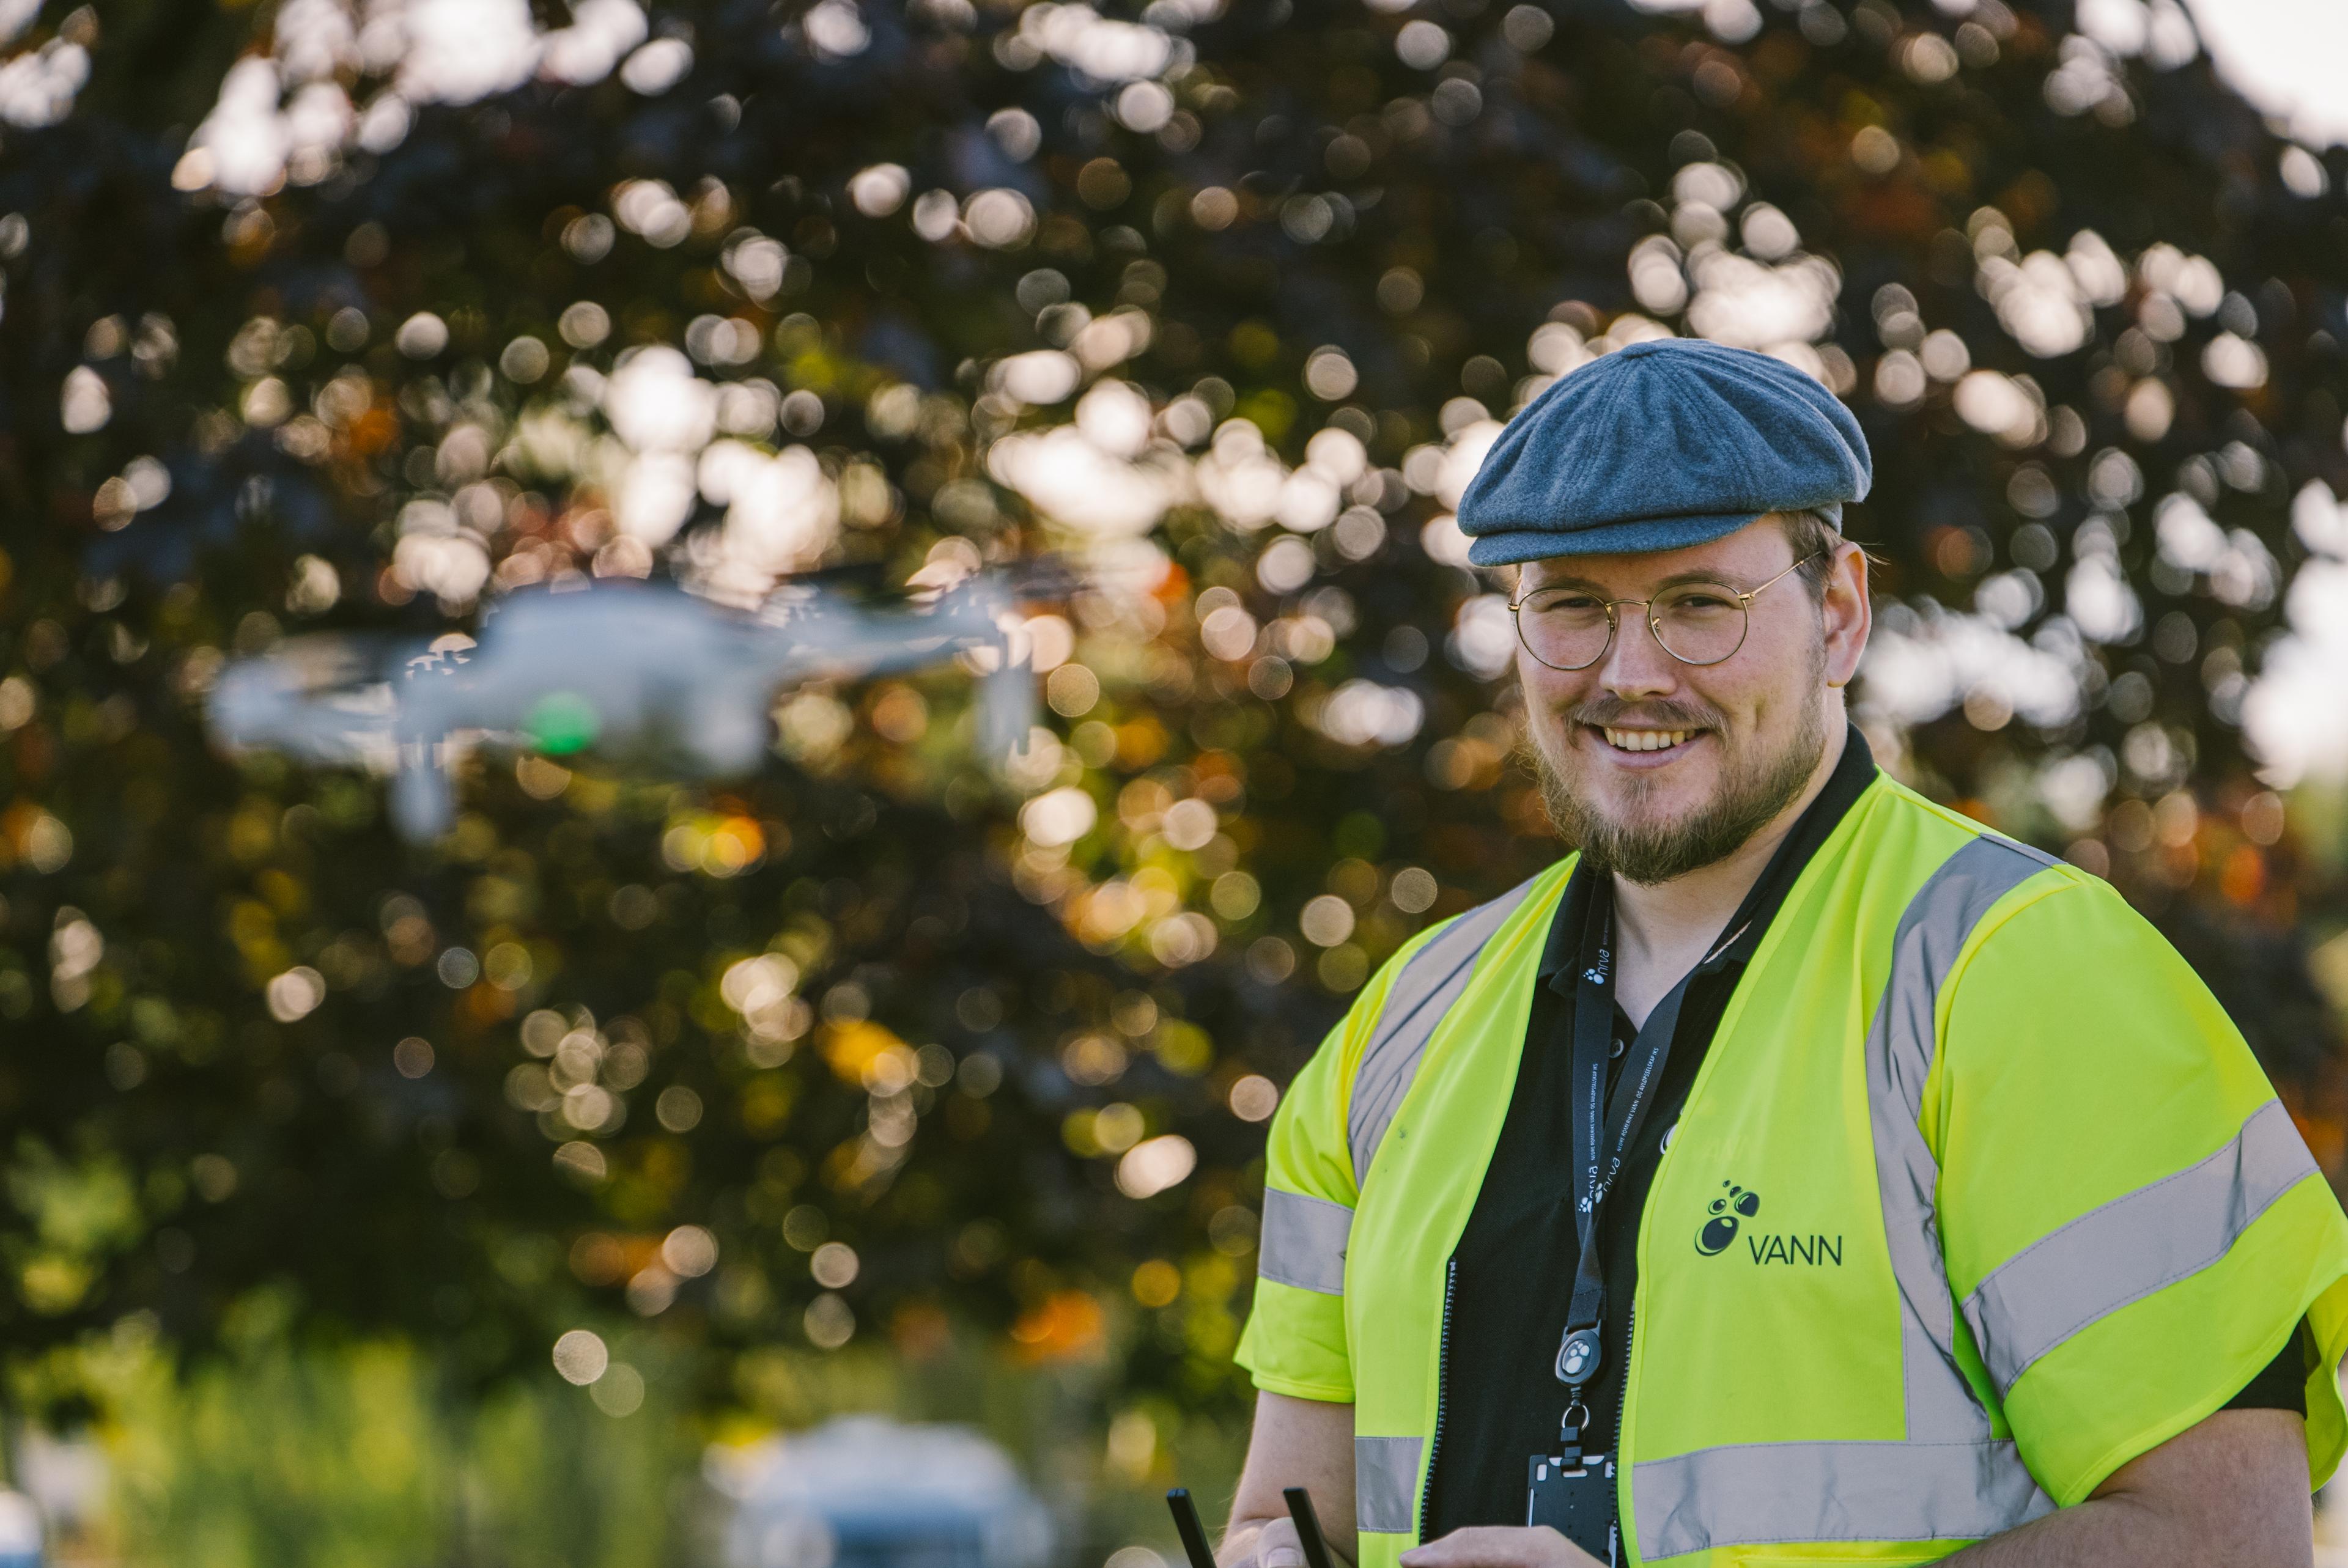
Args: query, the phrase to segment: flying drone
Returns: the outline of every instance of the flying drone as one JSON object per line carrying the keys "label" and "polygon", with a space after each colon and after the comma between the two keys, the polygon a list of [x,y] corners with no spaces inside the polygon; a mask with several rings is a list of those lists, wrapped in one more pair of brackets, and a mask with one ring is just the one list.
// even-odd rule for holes
{"label": "flying drone", "polygon": [[613,580],[515,591],[487,614],[478,643],[458,635],[391,647],[326,635],[293,639],[266,653],[234,660],[223,669],[208,710],[213,735],[231,749],[269,748],[314,762],[361,765],[392,775],[391,816],[405,837],[437,838],[455,821],[454,764],[475,744],[569,753],[587,746],[661,749],[703,777],[751,772],[768,753],[772,701],[779,688],[814,678],[869,675],[962,660],[979,680],[979,745],[994,764],[1023,749],[1036,715],[1035,690],[1010,585],[1003,572],[980,572],[936,592],[879,604],[850,598],[823,581],[791,584],[756,611],[736,611],[671,586]]}

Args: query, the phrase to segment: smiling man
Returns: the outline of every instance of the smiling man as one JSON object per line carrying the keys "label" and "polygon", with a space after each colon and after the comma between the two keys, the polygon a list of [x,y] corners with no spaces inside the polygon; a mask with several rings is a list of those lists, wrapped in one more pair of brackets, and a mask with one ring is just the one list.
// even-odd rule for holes
{"label": "smiling man", "polygon": [[2179,958],[2105,884],[1911,793],[1879,773],[1844,704],[1870,628],[1866,556],[1838,531],[1872,472],[1857,422],[1818,383],[1766,355],[1673,339],[1623,348],[1561,378],[1503,433],[1459,508],[1476,565],[1512,569],[1527,753],[1570,855],[1509,893],[1416,938],[1370,983],[1286,1096],[1272,1129],[1256,1303],[1239,1355],[1260,1388],[1254,1433],[1220,1556],[1224,1568],[1297,1568],[1282,1488],[1313,1490],[1335,1549],[1365,1568],[1958,1563],[1967,1568],[2304,1568],[2312,1555],[2309,1495],[2348,1446],[2337,1368],[2348,1348],[2348,1222],[2243,1041]]}

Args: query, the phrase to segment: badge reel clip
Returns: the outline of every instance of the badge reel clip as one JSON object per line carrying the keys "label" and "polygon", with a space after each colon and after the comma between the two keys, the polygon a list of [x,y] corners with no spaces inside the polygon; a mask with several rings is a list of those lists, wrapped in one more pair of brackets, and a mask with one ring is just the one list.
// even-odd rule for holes
{"label": "badge reel clip", "polygon": [[1596,1372],[1601,1357],[1599,1331],[1593,1327],[1569,1332],[1560,1348],[1556,1374],[1569,1389],[1570,1401],[1560,1423],[1559,1453],[1529,1458],[1527,1526],[1550,1525],[1580,1549],[1610,1568],[1619,1562],[1619,1533],[1615,1517],[1616,1464],[1612,1455],[1585,1453],[1582,1440],[1591,1418],[1581,1394]]}

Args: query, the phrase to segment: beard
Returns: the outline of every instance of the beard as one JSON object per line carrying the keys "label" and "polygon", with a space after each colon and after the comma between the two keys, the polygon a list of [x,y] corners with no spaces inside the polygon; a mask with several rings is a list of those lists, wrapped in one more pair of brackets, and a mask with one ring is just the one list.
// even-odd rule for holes
{"label": "beard", "polygon": [[[1619,817],[1607,815],[1570,789],[1527,730],[1520,747],[1535,770],[1551,824],[1599,869],[1612,872],[1641,886],[1663,883],[1729,857],[1797,798],[1818,766],[1828,739],[1822,686],[1813,683],[1816,693],[1805,706],[1795,732],[1783,744],[1765,751],[1750,746],[1729,757],[1713,797],[1676,819],[1656,820],[1642,809],[1654,793],[1649,779],[1630,775],[1628,809]],[[1643,721],[1663,727],[1702,728],[1723,743],[1727,731],[1718,713],[1684,704],[1630,704],[1602,699],[1581,706],[1566,717],[1570,724],[1607,724],[1637,711]]]}

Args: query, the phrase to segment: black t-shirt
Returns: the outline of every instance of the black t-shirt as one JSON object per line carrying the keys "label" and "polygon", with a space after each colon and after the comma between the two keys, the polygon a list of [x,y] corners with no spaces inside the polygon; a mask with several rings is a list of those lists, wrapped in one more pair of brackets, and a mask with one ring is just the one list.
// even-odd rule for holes
{"label": "black t-shirt", "polygon": [[[1591,887],[1578,867],[1552,923],[1509,1110],[1474,1209],[1453,1255],[1456,1274],[1442,1379],[1442,1412],[1421,1539],[1430,1541],[1462,1526],[1524,1523],[1528,1456],[1555,1451],[1567,1391],[1553,1371],[1581,1253],[1572,1214],[1569,1080],[1579,942]],[[1662,1153],[1749,955],[1800,872],[1876,775],[1869,750],[1854,727],[1835,773],[1782,844],[1726,930],[1741,933],[1725,966],[1691,982],[1652,1109],[1603,1214],[1606,1292],[1601,1371],[1586,1396],[1591,1416],[1585,1443],[1591,1452],[1613,1452],[1631,1333],[1638,1222]],[[2294,1342],[2228,1407],[2304,1409],[2301,1352]],[[1618,1006],[1613,1018],[1616,1063],[1636,1030]]]}

